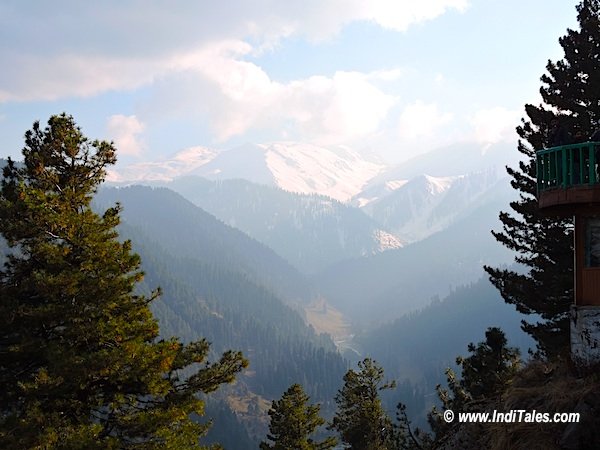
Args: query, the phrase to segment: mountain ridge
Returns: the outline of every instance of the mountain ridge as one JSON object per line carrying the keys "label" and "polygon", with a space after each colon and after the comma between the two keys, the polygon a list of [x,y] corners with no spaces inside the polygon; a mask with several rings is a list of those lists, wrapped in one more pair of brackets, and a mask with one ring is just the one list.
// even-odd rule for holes
{"label": "mountain ridge", "polygon": [[139,163],[123,168],[111,170],[107,179],[110,183],[155,182],[167,182],[184,175],[197,175],[214,180],[242,178],[259,184],[274,185],[291,192],[325,195],[340,201],[346,201],[362,189],[365,184],[384,169],[385,165],[371,157],[365,158],[358,152],[346,147],[325,148],[310,144],[286,141],[263,144],[245,144],[228,150],[218,151],[204,147],[194,147],[183,150],[167,160],[148,163]]}
{"label": "mountain ridge", "polygon": [[444,296],[454,287],[474,281],[483,275],[483,264],[509,264],[514,257],[508,249],[498,245],[490,231],[501,226],[498,220],[498,212],[512,200],[515,192],[501,179],[495,189],[488,192],[469,209],[462,212],[450,226],[420,241],[409,244],[402,248],[388,251],[368,257],[342,261],[319,273],[313,280],[319,290],[334,306],[342,311],[356,324],[371,325],[381,319],[390,320],[415,308],[425,306],[434,296]]}
{"label": "mountain ridge", "polygon": [[275,293],[290,301],[304,301],[312,299],[313,292],[304,276],[271,249],[240,231],[225,224],[212,215],[198,207],[177,193],[164,187],[156,188],[145,186],[132,186],[121,188],[107,187],[99,190],[94,200],[95,205],[102,207],[112,206],[119,201],[123,208],[121,214],[122,220],[152,236],[159,236],[163,245],[177,252],[180,257],[191,257],[223,267],[233,267],[259,280],[273,289]]}
{"label": "mountain ridge", "polygon": [[179,178],[166,185],[203,209],[214,215],[225,223],[241,230],[260,242],[268,246],[303,272],[312,273],[345,258],[371,254],[402,246],[402,242],[361,210],[322,195],[291,193],[275,186],[260,185],[244,180],[209,180],[194,176]]}

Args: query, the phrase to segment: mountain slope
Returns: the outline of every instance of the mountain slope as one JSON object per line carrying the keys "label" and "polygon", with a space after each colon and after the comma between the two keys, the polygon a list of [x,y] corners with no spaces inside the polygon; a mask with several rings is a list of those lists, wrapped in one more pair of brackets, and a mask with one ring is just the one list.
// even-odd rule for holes
{"label": "mountain slope", "polygon": [[520,329],[520,322],[523,317],[514,307],[505,303],[498,292],[484,276],[471,284],[458,287],[441,300],[436,300],[425,307],[368,332],[356,338],[363,351],[383,364],[386,369],[396,374],[409,373],[423,375],[438,367],[442,369],[439,375],[443,378],[443,369],[454,364],[455,357],[466,353],[468,343],[481,341],[487,328],[491,326],[498,326],[503,328],[512,344],[525,349],[535,346],[533,340]]}
{"label": "mountain slope", "polygon": [[529,348],[535,347],[532,339],[521,330],[520,323],[523,316],[517,312],[513,306],[505,303],[497,291],[484,276],[474,283],[456,288],[445,298],[438,300],[419,310],[408,314],[390,323],[372,330],[355,338],[355,345],[360,348],[364,355],[375,359],[385,368],[387,377],[397,380],[400,388],[398,393],[390,398],[388,403],[391,409],[400,401],[406,404],[409,416],[417,426],[426,426],[426,415],[435,401],[435,396],[431,395],[438,384],[447,385],[445,371],[447,367],[455,367],[455,358],[460,355],[467,355],[467,344],[481,342],[488,327],[494,326],[502,328],[506,335],[510,345],[520,348],[524,357]]}
{"label": "mountain slope", "polygon": [[339,260],[371,254],[402,246],[397,238],[380,227],[377,222],[358,209],[324,196],[289,193],[275,187],[254,184],[244,180],[211,181],[198,177],[182,177],[166,185],[231,226],[236,227],[274,250],[305,273],[314,273]]}
{"label": "mountain slope", "polygon": [[183,341],[206,339],[211,343],[210,361],[218,358],[221,353],[231,349],[241,350],[250,361],[250,368],[237,377],[234,385],[224,387],[211,396],[211,406],[206,412],[230,415],[227,422],[215,421],[213,435],[229,434],[230,448],[240,450],[248,448],[240,444],[248,439],[245,432],[255,439],[266,434],[266,407],[244,412],[236,409],[236,415],[232,417],[227,405],[254,399],[265,405],[278,396],[293,382],[302,382],[312,397],[330,405],[347,364],[336,351],[332,341],[326,336],[318,336],[305,323],[301,315],[266,288],[242,273],[215,265],[203,254],[204,263],[193,257],[183,257],[169,248],[162,247],[162,241],[148,236],[144,231],[125,222],[120,227],[121,237],[132,239],[134,249],[141,257],[145,276],[140,289],[146,292],[161,286],[162,296],[150,305],[160,325],[161,337],[179,336]]}
{"label": "mountain slope", "polygon": [[275,185],[276,183],[275,178],[268,165],[266,159],[266,153],[263,145],[250,144],[247,144],[228,150],[220,152],[216,157],[206,164],[194,170],[192,174],[215,180],[232,179],[244,179],[258,184]]}
{"label": "mountain slope", "polygon": [[386,169],[370,180],[365,189],[378,184],[393,180],[406,180],[425,174],[436,177],[460,176],[468,173],[479,172],[495,169],[504,172],[505,165],[514,166],[519,162],[519,153],[515,152],[513,143],[501,142],[489,145],[473,142],[464,142],[440,148],[418,156],[392,167]]}
{"label": "mountain slope", "polygon": [[218,152],[215,150],[204,147],[198,146],[185,149],[179,152],[171,158],[163,161],[147,162],[136,163],[126,167],[117,169],[111,168],[107,170],[107,181],[113,183],[149,182],[156,181],[167,181],[171,180],[175,177],[184,175],[191,172],[215,158]]}
{"label": "mountain slope", "polygon": [[258,183],[275,185],[287,191],[309,194],[316,193],[344,201],[349,199],[355,194],[372,178],[384,168],[382,164],[365,160],[358,153],[346,148],[331,149],[292,142],[276,142],[276,143],[257,145],[246,145],[221,153],[209,163],[197,169],[194,173],[211,179],[228,179],[241,178]]}
{"label": "mountain slope", "polygon": [[122,188],[106,188],[100,190],[95,198],[95,202],[101,209],[120,201],[123,207],[122,217],[125,222],[137,228],[180,256],[194,258],[199,261],[247,274],[251,278],[273,288],[276,293],[289,300],[306,300],[312,296],[312,292],[305,278],[297,270],[267,247],[252,239],[243,233],[226,225],[169,189],[137,186]]}
{"label": "mountain slope", "polygon": [[497,171],[492,170],[482,172],[472,173],[466,175],[447,177],[434,177],[427,175],[423,175],[413,178],[396,189],[390,192],[384,198],[372,200],[362,208],[366,212],[384,227],[400,237],[403,241],[410,242],[418,241],[446,228],[458,217],[468,212],[490,189],[494,189],[501,177]]}
{"label": "mountain slope", "polygon": [[109,182],[169,181],[183,175],[197,175],[214,180],[237,179],[244,179],[255,183],[276,186],[288,191],[309,194],[318,193],[344,202],[361,190],[366,183],[384,169],[384,165],[378,161],[363,157],[359,153],[344,147],[327,148],[295,142],[275,142],[266,144],[248,144],[220,152],[202,147],[195,147],[184,150],[168,160],[137,164],[111,171],[108,178]]}
{"label": "mountain slope", "polygon": [[410,310],[427,304],[433,296],[445,296],[453,287],[474,281],[483,275],[482,265],[487,264],[495,265],[512,262],[512,254],[496,242],[489,230],[499,228],[498,214],[514,196],[513,190],[502,181],[497,187],[478,200],[476,205],[447,228],[423,240],[399,249],[389,251],[366,258],[351,260],[334,265],[315,277],[315,281],[321,291],[331,303],[358,323],[364,324],[373,321],[390,320]]}

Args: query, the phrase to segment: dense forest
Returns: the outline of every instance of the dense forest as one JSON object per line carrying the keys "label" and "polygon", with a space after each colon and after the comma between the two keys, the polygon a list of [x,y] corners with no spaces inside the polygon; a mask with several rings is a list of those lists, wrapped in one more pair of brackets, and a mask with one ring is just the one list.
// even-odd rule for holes
{"label": "dense forest", "polygon": [[[383,245],[378,236],[385,232],[377,222],[360,210],[325,196],[293,193],[274,187],[259,185],[243,180],[226,180],[212,181],[198,177],[183,177],[165,185],[231,226],[236,227],[268,246],[304,273],[315,273],[334,263],[345,259],[378,253]],[[391,245],[402,245],[399,241]]]}
{"label": "dense forest", "polygon": [[[452,217],[452,223],[418,242],[381,251],[381,233],[396,232],[413,217],[402,206],[406,190],[366,212],[318,195],[300,195],[243,181],[211,181],[191,176],[165,187],[104,185],[107,171],[117,161],[115,144],[86,138],[72,116],[53,115],[44,127],[37,121],[26,134],[22,161],[1,161],[0,207],[0,447],[10,449],[226,449],[323,450],[341,448],[361,450],[518,448],[597,449],[600,442],[600,388],[597,366],[583,366],[570,357],[568,316],[573,297],[573,221],[541,214],[536,197],[536,152],[553,144],[553,123],[560,119],[569,135],[591,135],[600,120],[600,0],[582,0],[577,8],[579,28],[560,39],[565,59],[548,63],[541,89],[543,104],[525,106],[526,117],[518,128],[521,164],[508,168],[510,188],[495,179],[485,179],[486,194],[468,197],[479,177],[463,178],[431,217],[449,217],[463,193],[469,206]],[[577,422],[466,423],[455,419],[454,414],[516,411],[579,413]],[[317,300],[325,314],[330,305],[343,309],[347,317],[344,354],[335,335],[319,332],[308,320],[307,307]]]}

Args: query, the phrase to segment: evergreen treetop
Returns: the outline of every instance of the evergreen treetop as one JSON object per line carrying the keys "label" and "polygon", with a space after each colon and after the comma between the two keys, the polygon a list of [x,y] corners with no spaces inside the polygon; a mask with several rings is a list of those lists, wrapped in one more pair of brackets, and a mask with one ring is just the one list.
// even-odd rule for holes
{"label": "evergreen treetop", "polygon": [[0,193],[0,232],[10,247],[6,263],[0,273],[0,363],[0,448],[116,448],[165,449],[203,448],[198,441],[208,427],[191,420],[191,413],[202,414],[203,404],[196,394],[214,391],[220,384],[229,382],[248,364],[239,352],[226,352],[217,363],[205,363],[210,346],[205,340],[184,345],[176,339],[158,339],[159,327],[148,306],[159,294],[158,290],[149,297],[135,294],[135,287],[142,277],[139,257],[131,252],[131,242],[118,242],[119,206],[107,209],[101,217],[90,208],[92,196],[104,178],[106,167],[115,162],[115,149],[112,143],[87,140],[69,115],[52,116],[44,130],[37,121],[25,137],[24,164],[20,168],[11,160],[5,168]]}
{"label": "evergreen treetop", "polygon": [[566,35],[559,40],[564,52],[564,58],[557,62],[549,61],[546,67],[547,73],[541,77],[542,85],[540,92],[544,103],[537,106],[525,104],[526,117],[517,129],[519,137],[518,149],[526,158],[517,168],[507,168],[513,188],[519,191],[520,199],[509,204],[513,212],[501,212],[502,231],[492,232],[496,239],[503,245],[517,253],[515,261],[524,267],[525,271],[485,267],[492,283],[496,286],[507,303],[514,304],[520,313],[539,315],[540,319],[534,322],[523,321],[522,328],[536,340],[539,352],[547,356],[557,355],[568,349],[568,311],[573,299],[573,224],[570,218],[546,217],[539,212],[536,196],[536,151],[553,145],[553,121],[558,120],[561,126],[572,136],[579,134],[588,138],[598,126],[600,118],[600,0],[583,0],[577,7],[580,30],[568,30]]}
{"label": "evergreen treetop", "polygon": [[[477,412],[503,393],[510,381],[518,371],[520,364],[520,354],[517,348],[507,347],[507,340],[503,331],[496,327],[489,327],[485,333],[485,341],[475,344],[471,342],[468,346],[469,357],[456,357],[456,363],[462,370],[462,379],[458,378],[453,370],[449,368],[446,370],[448,389],[437,386],[438,395],[444,410],[451,410],[455,412]],[[457,423],[448,423],[438,409],[434,407],[428,415],[428,420],[435,437],[436,442],[442,442],[453,430]],[[431,439],[425,435],[424,441]]]}
{"label": "evergreen treetop", "polygon": [[371,359],[367,358],[358,363],[358,370],[350,369],[344,377],[344,386],[339,390],[335,399],[338,406],[337,411],[329,428],[337,431],[342,441],[348,449],[375,450],[386,450],[393,445],[394,433],[391,420],[383,408],[379,394],[381,390],[394,388],[394,383],[388,383],[384,381],[384,369]]}
{"label": "evergreen treetop", "polygon": [[273,444],[262,442],[259,447],[263,450],[285,450],[289,449],[302,450],[327,450],[336,447],[336,440],[332,437],[327,438],[320,442],[313,440],[310,436],[321,426],[326,422],[319,415],[320,406],[308,404],[309,398],[299,384],[294,384],[284,393],[280,400],[273,401],[269,414],[271,419],[268,438]]}

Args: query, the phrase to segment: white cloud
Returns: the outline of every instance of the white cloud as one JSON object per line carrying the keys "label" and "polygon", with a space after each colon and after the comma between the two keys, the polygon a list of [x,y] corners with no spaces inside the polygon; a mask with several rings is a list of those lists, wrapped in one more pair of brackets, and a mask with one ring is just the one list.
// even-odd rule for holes
{"label": "white cloud", "polygon": [[377,131],[380,125],[395,102],[394,98],[386,94],[369,82],[368,75],[355,72],[336,72],[333,77],[312,77],[306,80],[296,81],[287,86],[287,101],[283,107],[291,106],[291,115],[299,124],[301,135],[311,135],[314,141],[322,145],[337,144],[366,136]]}
{"label": "white cloud", "polygon": [[[0,5],[0,26],[11,41],[0,42],[0,58],[3,62],[3,69],[0,73],[0,102],[13,101],[48,100],[72,96],[89,96],[112,90],[127,90],[148,84],[170,73],[184,70],[186,59],[204,49],[235,42],[249,50],[250,46],[244,42],[252,38],[252,51],[263,51],[276,45],[282,38],[295,35],[313,40],[326,39],[336,34],[347,24],[358,21],[372,21],[383,27],[402,31],[414,24],[433,19],[451,9],[462,11],[467,7],[468,0],[375,0],[368,2],[361,0],[308,0],[301,2],[287,2],[276,0],[241,0],[226,2],[192,2],[181,0],[167,3],[145,2],[141,11],[138,2],[86,2],[59,0],[51,3],[14,2]],[[37,14],[30,13],[34,7]]]}
{"label": "white cloud", "polygon": [[367,73],[338,71],[331,76],[313,76],[284,83],[273,81],[261,67],[239,58],[253,50],[245,42],[230,40],[172,60],[172,65],[181,68],[181,74],[164,77],[161,81],[155,95],[144,107],[145,114],[185,115],[188,120],[192,116],[209,124],[218,143],[252,130],[268,130],[283,138],[289,139],[294,137],[321,145],[343,143],[375,133],[397,99],[380,90],[373,82],[386,78],[395,78],[400,74],[399,70],[376,73]]}
{"label": "white cloud", "polygon": [[128,116],[120,115],[114,115],[108,118],[107,127],[107,133],[109,138],[113,140],[119,153],[125,155],[140,155],[144,147],[138,136],[144,131],[144,124],[137,119],[135,115]]}
{"label": "white cloud", "polygon": [[416,102],[405,107],[399,118],[398,127],[399,134],[401,138],[409,140],[419,139],[423,137],[434,135],[438,129],[452,121],[453,117],[452,113],[444,113],[440,111],[437,105],[433,103],[428,104],[418,99]]}
{"label": "white cloud", "polygon": [[209,122],[215,134],[217,141],[224,141],[257,126],[262,126],[275,120],[275,110],[279,111],[285,86],[271,80],[267,73],[255,64],[239,58],[252,51],[251,47],[243,41],[227,41],[208,46],[198,51],[173,59],[172,65],[184,70],[184,83],[179,76],[164,79],[160,88],[162,93],[149,108],[156,111],[168,109],[169,104],[179,110],[183,109],[188,114],[199,114],[202,119]]}
{"label": "white cloud", "polygon": [[[406,74],[405,69],[396,68],[359,72],[341,71],[281,82],[274,80],[265,69],[250,60],[254,56],[286,44],[283,39],[289,37],[318,41],[332,38],[347,25],[354,22],[370,22],[398,32],[452,10],[463,11],[468,5],[468,0],[372,0],[307,0],[300,2],[273,0],[234,0],[227,2],[194,2],[174,0],[167,5],[161,2],[145,2],[143,9],[135,2],[82,2],[74,0],[57,0],[51,4],[44,2],[0,2],[0,26],[11,41],[0,42],[0,59],[4,62],[0,75],[0,103],[94,96],[106,92],[131,91],[145,87],[143,99],[137,96],[135,116],[111,116],[106,129],[123,154],[138,155],[144,150],[142,137],[145,127],[172,118],[201,121],[213,132],[214,142],[222,143],[233,137],[255,130],[274,132],[273,138],[297,139],[322,145],[349,144],[384,134],[382,126],[398,100],[390,91],[398,92],[398,83]],[[448,115],[429,116],[428,126],[449,120]],[[410,128],[417,131],[424,126],[415,122]]]}
{"label": "white cloud", "polygon": [[507,140],[514,140],[515,136],[515,128],[518,124],[521,115],[519,111],[512,111],[502,107],[496,107],[491,109],[479,110],[469,119],[473,129],[474,139],[481,143],[494,143]]}
{"label": "white cloud", "polygon": [[0,102],[19,101],[52,100],[68,97],[87,97],[113,90],[129,90],[148,84],[156,77],[165,72],[165,62],[149,59],[84,56],[76,55],[48,55],[36,56],[23,54],[9,58],[12,63],[0,72],[0,91]]}
{"label": "white cloud", "polygon": [[464,11],[468,5],[468,0],[434,0],[426,1],[372,0],[368,2],[361,2],[365,7],[362,15],[369,18],[383,27],[399,31],[404,31],[414,24],[433,19],[443,14],[450,9],[455,9],[459,11]]}

